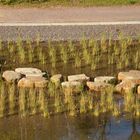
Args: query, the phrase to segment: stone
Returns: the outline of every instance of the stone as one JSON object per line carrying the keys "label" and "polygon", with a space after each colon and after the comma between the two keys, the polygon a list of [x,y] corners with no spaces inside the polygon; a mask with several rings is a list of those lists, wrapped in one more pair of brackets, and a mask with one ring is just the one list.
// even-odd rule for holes
{"label": "stone", "polygon": [[83,84],[81,82],[77,81],[70,81],[72,82],[67,81],[66,82],[62,82],[61,85],[64,92],[66,94],[80,93],[83,87]]}
{"label": "stone", "polygon": [[118,75],[118,80],[122,80],[120,81],[126,80],[130,80],[136,83],[136,84],[140,84],[140,71],[135,70],[131,70],[128,72],[120,72]]}
{"label": "stone", "polygon": [[59,84],[62,82],[63,78],[62,74],[57,74],[55,75],[54,75],[50,78],[51,82],[58,85]]}
{"label": "stone", "polygon": [[42,77],[47,73],[36,73],[34,74],[28,74],[24,75],[28,78],[35,77]]}
{"label": "stone", "polygon": [[34,83],[31,79],[25,78],[21,78],[23,79],[19,80],[18,85],[18,87],[23,88],[33,88],[34,87]]}
{"label": "stone", "polygon": [[137,84],[130,80],[125,80],[123,81],[117,85],[116,86],[115,88],[117,92],[122,93],[126,93],[132,91],[136,88]]}
{"label": "stone", "polygon": [[43,72],[39,69],[35,68],[17,68],[16,67],[15,72],[25,75],[34,74],[41,74]]}
{"label": "stone", "polygon": [[140,75],[140,71],[138,70],[129,70],[130,73],[134,73],[135,74]]}
{"label": "stone", "polygon": [[137,89],[137,93],[140,94],[140,86],[138,86]]}
{"label": "stone", "polygon": [[124,81],[122,80],[125,80],[129,75],[130,77],[130,73],[128,72],[119,72],[118,75],[118,80]]}
{"label": "stone", "polygon": [[79,74],[75,75],[72,75],[68,76],[68,80],[69,82],[74,81],[78,81],[83,83],[87,83],[85,82],[89,81],[90,78],[88,77],[84,74]]}
{"label": "stone", "polygon": [[8,71],[3,72],[2,77],[8,82],[15,82],[21,79],[22,77],[22,75],[21,74],[11,70],[6,70]]}
{"label": "stone", "polygon": [[48,83],[48,82],[49,81],[44,78],[38,78],[33,82],[35,83],[35,87],[38,88],[43,88],[47,87]]}
{"label": "stone", "polygon": [[94,82],[103,82],[107,83],[114,84],[117,82],[116,78],[112,76],[97,76],[99,77],[95,77]]}
{"label": "stone", "polygon": [[30,88],[34,87],[39,88],[43,88],[47,86],[48,82],[48,80],[47,80],[43,77],[29,77],[31,78],[27,77],[29,78],[22,78],[18,83],[18,87]]}
{"label": "stone", "polygon": [[104,82],[96,82],[88,81],[87,84],[87,88],[88,86],[89,90],[99,92],[106,89],[110,87],[112,87],[112,85]]}

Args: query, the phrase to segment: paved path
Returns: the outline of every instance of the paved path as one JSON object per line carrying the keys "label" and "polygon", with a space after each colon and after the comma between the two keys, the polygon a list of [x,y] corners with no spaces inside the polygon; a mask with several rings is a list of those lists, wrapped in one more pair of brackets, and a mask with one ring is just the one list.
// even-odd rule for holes
{"label": "paved path", "polygon": [[103,7],[81,8],[48,8],[44,9],[32,8],[0,8],[0,37],[4,40],[10,39],[13,40],[17,40],[17,36],[21,36],[25,41],[27,37],[29,37],[34,40],[39,33],[41,37],[41,40],[45,41],[49,39],[56,40],[66,40],[70,39],[74,40],[78,40],[82,38],[83,34],[88,38],[94,37],[96,38],[100,38],[104,32],[108,36],[111,34],[116,38],[121,31],[126,36],[130,36],[135,37],[140,34],[140,6],[124,6],[122,7]]}
{"label": "paved path", "polygon": [[121,7],[102,7],[82,8],[47,8],[43,9],[33,8],[0,8],[0,22],[3,23],[53,23],[80,22],[102,22],[129,21],[140,21],[140,6],[123,6]]}

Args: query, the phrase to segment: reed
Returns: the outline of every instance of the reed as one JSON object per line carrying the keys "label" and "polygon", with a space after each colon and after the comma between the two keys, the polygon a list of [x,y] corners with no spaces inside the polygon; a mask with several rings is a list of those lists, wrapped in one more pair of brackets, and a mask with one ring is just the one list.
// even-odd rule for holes
{"label": "reed", "polygon": [[37,101],[37,97],[35,89],[31,88],[29,90],[29,105],[31,114],[36,114],[37,112],[37,104],[38,106]]}
{"label": "reed", "polygon": [[64,64],[67,64],[68,62],[68,54],[67,49],[69,49],[64,46],[62,45],[64,44],[60,44],[60,48],[61,48],[60,52],[61,54],[61,58]]}
{"label": "reed", "polygon": [[135,99],[134,94],[132,91],[128,91],[130,92],[126,92],[128,93],[124,95],[124,111],[128,112],[132,112],[133,111],[134,103]]}
{"label": "reed", "polygon": [[102,52],[106,52],[107,50],[107,46],[106,39],[107,41],[106,36],[104,33],[101,38],[101,42],[100,40],[102,50],[104,51]]}
{"label": "reed", "polygon": [[22,118],[23,117],[27,115],[26,104],[26,93],[25,89],[20,89],[19,92],[19,112]]}
{"label": "reed", "polygon": [[10,85],[12,84],[10,84],[8,90],[9,95],[8,93],[9,97],[9,114],[14,114],[15,113],[16,101],[16,95],[15,88],[15,84]]}
{"label": "reed", "polygon": [[48,107],[48,101],[46,96],[45,93],[44,89],[39,89],[39,100],[40,110],[42,114],[43,112],[43,116],[46,118],[49,118],[50,116],[49,110]]}
{"label": "reed", "polygon": [[5,88],[3,82],[1,82],[0,87],[0,117],[4,117],[6,108],[6,99]]}
{"label": "reed", "polygon": [[55,68],[56,64],[56,50],[52,45],[51,47],[51,43],[50,42],[48,47],[49,49],[49,55],[51,63],[53,68]]}
{"label": "reed", "polygon": [[85,93],[81,93],[80,106],[80,113],[86,113],[87,111],[87,98]]}
{"label": "reed", "polygon": [[89,95],[87,96],[88,100],[87,98],[88,104],[88,110],[93,111],[94,101],[93,102],[93,97],[92,93],[86,93]]}
{"label": "reed", "polygon": [[71,95],[69,95],[68,106],[69,115],[71,116],[75,116],[77,113],[77,106],[76,106],[74,97]]}
{"label": "reed", "polygon": [[93,111],[94,116],[98,117],[100,114],[99,108],[99,104],[97,103],[94,108],[94,113]]}
{"label": "reed", "polygon": [[118,105],[119,104],[114,103],[114,105],[112,115],[116,117],[120,115],[120,111]]}
{"label": "reed", "polygon": [[77,51],[75,58],[75,67],[77,68],[81,67],[82,63],[81,60],[80,55]]}
{"label": "reed", "polygon": [[40,47],[40,44],[41,38],[39,33],[37,33],[36,40],[36,46],[39,47]]}
{"label": "reed", "polygon": [[71,40],[70,40],[68,44],[68,46],[70,53],[74,52],[75,48],[74,49],[74,45]]}
{"label": "reed", "polygon": [[22,42],[21,38],[18,38],[17,42],[16,45],[17,43],[18,54],[20,62],[23,63],[25,62],[25,52]]}

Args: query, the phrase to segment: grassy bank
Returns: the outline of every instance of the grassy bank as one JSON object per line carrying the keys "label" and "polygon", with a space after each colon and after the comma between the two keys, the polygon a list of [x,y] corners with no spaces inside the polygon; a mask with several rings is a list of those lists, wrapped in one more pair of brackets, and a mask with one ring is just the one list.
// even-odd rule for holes
{"label": "grassy bank", "polygon": [[107,6],[124,5],[138,5],[140,4],[140,0],[1,0],[0,3],[2,5],[20,6],[27,6],[40,7],[57,6]]}

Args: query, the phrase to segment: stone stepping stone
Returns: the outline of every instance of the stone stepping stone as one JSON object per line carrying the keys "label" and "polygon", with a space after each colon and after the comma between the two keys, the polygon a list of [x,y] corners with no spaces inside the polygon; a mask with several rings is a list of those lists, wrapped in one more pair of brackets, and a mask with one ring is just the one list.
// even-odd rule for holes
{"label": "stone stepping stone", "polygon": [[89,81],[88,80],[87,85],[89,89],[89,90],[99,92],[108,88],[112,87],[112,85],[104,82],[95,82]]}
{"label": "stone stepping stone", "polygon": [[8,82],[15,82],[21,79],[22,77],[22,75],[21,74],[11,70],[6,70],[8,71],[4,71],[2,75],[3,78]]}
{"label": "stone stepping stone", "polygon": [[76,93],[80,93],[82,91],[83,85],[81,82],[77,81],[70,81],[72,82],[67,81],[66,82],[62,82],[61,85],[63,90],[65,94],[69,94],[73,93],[71,94]]}
{"label": "stone stepping stone", "polygon": [[43,77],[35,77],[29,78],[30,77],[26,78],[22,78],[18,83],[18,87],[27,88],[33,88],[34,87],[39,88],[43,88],[47,87],[48,81],[49,80],[47,80]]}
{"label": "stone stepping stone", "polygon": [[140,94],[140,86],[138,86],[137,89],[137,93]]}
{"label": "stone stepping stone", "polygon": [[44,73],[37,73],[33,74],[35,73],[31,74],[28,74],[24,75],[28,78],[37,77],[42,77],[47,73],[42,72]]}
{"label": "stone stepping stone", "polygon": [[137,84],[130,80],[125,80],[123,81],[117,85],[116,86],[115,88],[117,92],[122,93],[126,93],[132,91],[136,88]]}
{"label": "stone stepping stone", "polygon": [[103,82],[113,84],[115,84],[117,80],[116,79],[115,77],[111,76],[99,76],[94,78],[94,82]]}
{"label": "stone stepping stone", "polygon": [[84,74],[78,74],[76,75],[72,75],[68,76],[68,80],[69,82],[73,81],[77,81],[85,83],[88,81],[89,81],[90,78],[88,77]]}
{"label": "stone stepping stone", "polygon": [[17,68],[16,67],[15,72],[25,75],[25,76],[31,74],[41,74],[43,72],[39,69],[35,68]]}
{"label": "stone stepping stone", "polygon": [[134,70],[132,70],[128,72],[120,72],[118,75],[118,80],[124,81],[125,80],[130,80],[136,84],[140,84],[140,71]]}

